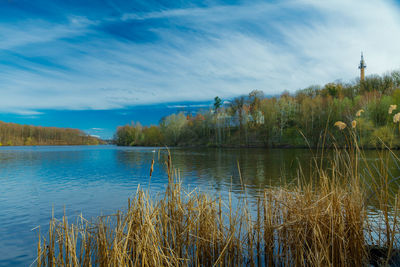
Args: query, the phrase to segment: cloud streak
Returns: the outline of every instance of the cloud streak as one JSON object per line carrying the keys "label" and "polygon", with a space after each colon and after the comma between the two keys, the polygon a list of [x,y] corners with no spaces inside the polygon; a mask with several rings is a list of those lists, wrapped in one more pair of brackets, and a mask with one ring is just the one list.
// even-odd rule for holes
{"label": "cloud streak", "polygon": [[400,15],[398,3],[390,1],[343,1],[291,0],[269,3],[259,1],[244,2],[240,5],[219,3],[209,6],[187,5],[170,8],[149,5],[136,12],[114,4],[115,14],[111,15],[100,12],[94,17],[89,15],[89,9],[74,13],[72,8],[63,12],[64,19],[57,21],[44,16],[15,21],[0,20],[0,111],[7,111],[31,113],[43,109],[116,109],[134,105],[170,102],[210,100],[217,95],[224,98],[246,93],[256,88],[268,94],[276,94],[286,90],[292,91],[313,84],[323,84],[337,79],[352,80],[358,75],[357,66],[361,49],[365,54],[369,73],[379,73],[400,68],[398,48],[400,41]]}

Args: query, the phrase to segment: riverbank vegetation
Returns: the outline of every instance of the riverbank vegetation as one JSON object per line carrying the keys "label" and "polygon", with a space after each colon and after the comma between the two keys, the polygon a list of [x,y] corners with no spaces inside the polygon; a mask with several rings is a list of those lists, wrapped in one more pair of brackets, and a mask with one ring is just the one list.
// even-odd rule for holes
{"label": "riverbank vegetation", "polygon": [[[390,160],[400,161],[390,150],[382,150],[380,160],[368,162],[358,145],[356,133],[350,129],[348,136],[351,146],[346,150],[337,149],[334,157],[329,160],[329,165],[321,164],[324,152],[320,151],[312,161],[313,171],[310,177],[303,177],[300,166],[296,183],[261,189],[257,197],[248,197],[244,183],[241,196],[236,199],[231,191],[226,199],[194,189],[184,190],[181,185],[179,173],[173,166],[169,155],[165,161],[168,183],[163,195],[155,197],[149,189],[139,188],[125,211],[88,221],[81,216],[73,224],[69,223],[65,215],[61,220],[52,219],[47,237],[39,235],[37,250],[37,266],[313,266],[384,266],[398,261],[400,245],[398,224],[400,207],[397,180],[387,167]],[[149,180],[154,169],[152,164]]]}
{"label": "riverbank vegetation", "polygon": [[[224,146],[291,147],[316,147],[322,143],[322,138],[325,146],[329,146],[333,144],[344,145],[346,140],[341,133],[334,130],[336,121],[342,121],[348,125],[355,120],[358,126],[359,136],[359,145],[365,148],[379,146],[382,140],[393,148],[400,148],[400,135],[398,129],[393,129],[393,116],[400,111],[396,107],[388,117],[388,110],[391,105],[396,106],[400,107],[400,71],[395,71],[382,76],[374,75],[366,77],[365,81],[346,84],[341,82],[328,83],[324,86],[311,86],[291,94],[285,92],[278,97],[265,97],[261,91],[254,90],[247,96],[241,96],[228,101],[224,105],[220,98],[216,97],[214,106],[208,110],[199,111],[195,114],[184,112],[173,114],[162,119],[157,126],[144,127],[139,123],[118,127],[115,136],[115,144],[125,146],[157,146],[161,145],[176,146]],[[362,110],[360,114],[356,115],[358,110]],[[330,133],[324,136],[326,132]]]}
{"label": "riverbank vegetation", "polygon": [[46,127],[23,125],[12,123],[0,122],[0,146],[12,146],[35,145],[96,145],[104,142],[100,140],[101,139],[85,134],[82,130],[68,128]]}

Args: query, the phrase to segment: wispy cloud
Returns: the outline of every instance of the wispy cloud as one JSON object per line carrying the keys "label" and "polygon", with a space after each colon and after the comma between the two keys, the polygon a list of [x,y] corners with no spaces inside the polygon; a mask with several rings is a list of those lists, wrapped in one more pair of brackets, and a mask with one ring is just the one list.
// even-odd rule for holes
{"label": "wispy cloud", "polygon": [[191,105],[169,105],[166,107],[171,108],[197,108],[208,107],[211,105],[201,104],[195,104]]}
{"label": "wispy cloud", "polygon": [[118,7],[117,2],[112,5],[117,15],[99,14],[94,17],[88,11],[74,14],[74,9],[65,9],[64,19],[59,21],[51,20],[44,16],[15,21],[0,20],[0,106],[5,110],[20,112],[43,109],[118,109],[133,105],[168,102],[209,100],[216,96],[227,98],[257,89],[271,95],[286,90],[292,91],[313,84],[323,84],[337,79],[350,80],[356,77],[360,51],[364,51],[368,66],[367,73],[379,73],[400,68],[398,48],[400,41],[400,14],[398,4],[389,0],[349,1],[288,0],[270,3],[259,1],[243,2],[239,4],[218,4],[210,6],[183,5],[172,8],[162,8],[142,5],[142,10],[133,12],[128,8]]}
{"label": "wispy cloud", "polygon": [[13,109],[9,109],[7,110],[1,107],[0,112],[6,113],[10,113],[22,116],[24,116],[32,118],[38,118],[40,114],[41,115],[45,113],[33,110],[28,110],[17,108]]}

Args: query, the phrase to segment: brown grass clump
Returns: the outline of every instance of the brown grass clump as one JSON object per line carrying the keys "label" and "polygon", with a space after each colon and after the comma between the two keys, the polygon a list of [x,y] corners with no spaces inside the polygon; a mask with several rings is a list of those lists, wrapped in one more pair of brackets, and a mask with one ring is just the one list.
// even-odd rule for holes
{"label": "brown grass clump", "polygon": [[[316,168],[315,173],[319,178],[318,182],[302,182],[300,178],[297,186],[265,189],[254,204],[250,205],[245,198],[234,204],[230,196],[227,202],[195,190],[190,192],[183,190],[172,164],[170,156],[166,162],[169,180],[164,196],[158,200],[152,199],[147,191],[138,188],[136,195],[129,203],[127,210],[114,215],[99,217],[95,222],[90,222],[80,217],[76,224],[70,224],[65,216],[60,221],[53,219],[50,223],[48,238],[39,236],[37,266],[245,266],[360,266],[368,264],[370,251],[365,237],[374,235],[374,225],[368,222],[364,190],[354,166],[355,162],[348,153],[337,151],[337,155],[332,161],[328,169]],[[386,247],[391,251],[397,246],[395,240],[396,227],[391,224],[384,225],[384,230],[378,233],[386,236],[382,240],[390,239]],[[382,260],[389,259],[390,252]]]}

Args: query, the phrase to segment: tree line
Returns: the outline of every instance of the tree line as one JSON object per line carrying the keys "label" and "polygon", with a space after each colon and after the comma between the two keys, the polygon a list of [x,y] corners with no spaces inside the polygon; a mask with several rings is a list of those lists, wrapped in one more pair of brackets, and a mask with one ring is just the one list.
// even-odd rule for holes
{"label": "tree line", "polygon": [[[359,144],[364,147],[375,147],[385,143],[394,148],[400,147],[400,138],[398,125],[393,121],[394,117],[400,110],[400,71],[395,71],[382,75],[370,75],[363,81],[355,81],[351,83],[334,82],[321,86],[315,85],[299,90],[294,93],[284,92],[279,96],[273,97],[265,97],[262,91],[255,90],[244,96],[240,96],[224,102],[217,96],[212,108],[200,111],[195,114],[182,112],[163,117],[158,126],[143,127],[139,122],[117,128],[114,139],[117,145],[128,146],[220,146],[295,147],[316,147],[321,144],[328,145],[335,143],[346,143],[346,138],[342,131],[344,127],[353,128],[357,135]],[[344,126],[338,127],[337,121],[343,122]]]}
{"label": "tree line", "polygon": [[12,123],[8,123],[0,121],[0,145],[14,146],[33,145],[96,145],[104,142],[100,140],[100,139],[86,134],[82,131],[78,129],[36,126],[24,125]]}

